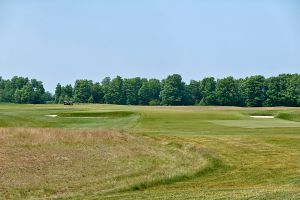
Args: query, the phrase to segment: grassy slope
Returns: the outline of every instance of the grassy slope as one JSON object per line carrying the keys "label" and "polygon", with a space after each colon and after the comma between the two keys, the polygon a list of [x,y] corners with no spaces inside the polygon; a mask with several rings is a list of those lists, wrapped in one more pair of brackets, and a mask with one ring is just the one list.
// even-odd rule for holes
{"label": "grassy slope", "polygon": [[[16,150],[19,142],[25,142],[25,147],[21,146],[22,152],[29,155],[33,152],[37,153],[39,158],[41,152],[52,154],[52,150],[69,156],[77,163],[82,163],[66,171],[67,179],[58,179],[61,171],[60,167],[68,162],[64,161],[52,168],[49,182],[41,189],[40,184],[45,184],[45,179],[41,179],[34,190],[34,184],[18,185],[18,179],[10,182],[6,187],[0,187],[1,191],[6,191],[4,195],[37,196],[52,195],[59,197],[69,196],[76,199],[96,199],[101,198],[121,199],[144,198],[148,199],[159,198],[169,199],[200,198],[214,199],[222,197],[226,199],[241,199],[245,198],[262,199],[296,199],[300,194],[300,131],[300,127],[291,127],[290,121],[295,125],[299,118],[299,109],[274,108],[270,109],[242,109],[234,107],[147,107],[96,105],[90,105],[67,107],[59,105],[38,106],[26,105],[0,105],[0,127],[48,127],[81,128],[88,129],[92,128],[124,130],[137,133],[124,135],[135,138],[132,142],[127,142],[96,139],[85,139],[78,145],[72,138],[77,134],[85,134],[81,132],[66,131],[72,135],[61,142],[59,138],[51,139],[50,143],[58,140],[60,145],[54,145],[50,151],[48,143],[36,145],[26,143],[26,137],[11,137],[11,129],[5,129],[8,137],[2,137],[0,149],[3,155],[11,155],[7,153]],[[79,119],[69,118],[50,118],[43,115],[51,114],[79,112],[104,112],[118,111],[132,111],[140,114],[121,117]],[[270,114],[275,115],[280,119],[259,121],[260,126],[256,127],[256,120],[248,117],[253,114]],[[100,160],[95,159],[95,151],[99,146],[108,151],[105,164]],[[79,157],[70,155],[63,150],[71,145],[70,151],[84,152],[88,155],[86,160],[80,161]],[[48,163],[41,168],[42,177],[47,177]],[[53,132],[53,129],[38,129],[43,135],[49,132]],[[15,162],[19,163],[23,154],[15,156]],[[28,177],[35,173],[25,167]],[[12,138],[12,145],[8,147],[4,145]],[[122,153],[129,148],[129,153],[126,158]],[[13,177],[18,176],[12,172],[21,169],[17,168],[9,174]],[[72,180],[72,174],[78,174]],[[114,192],[106,193],[110,188]],[[140,158],[140,154],[148,156]],[[123,178],[114,179],[118,175]],[[30,161],[33,156],[27,156]],[[88,170],[87,174],[81,170]],[[0,165],[0,171],[4,167]],[[59,187],[61,183],[65,187]],[[140,134],[149,136],[138,136]]]}
{"label": "grassy slope", "polygon": [[[204,176],[189,181],[181,182],[168,186],[163,186],[141,192],[118,194],[110,197],[123,199],[144,196],[145,198],[151,196],[167,199],[178,198],[198,198],[215,199],[219,198],[232,199],[242,199],[246,198],[257,199],[298,199],[300,192],[300,128],[290,127],[289,121],[277,119],[260,121],[260,128],[256,128],[257,119],[252,119],[247,116],[253,113],[261,114],[271,113],[276,115],[283,112],[287,114],[299,113],[299,110],[295,111],[265,111],[259,110],[238,112],[229,110],[227,111],[208,111],[202,110],[194,112],[186,111],[176,111],[158,111],[146,112],[142,123],[138,126],[137,130],[151,134],[172,135],[176,135],[177,142],[186,141],[199,146],[217,154],[224,164],[222,168]],[[220,126],[220,124],[210,123],[215,120],[224,122],[235,121],[236,124],[232,126]],[[236,123],[243,125],[246,121],[249,128],[244,128]]]}
{"label": "grassy slope", "polygon": [[22,199],[32,197],[60,197],[79,196],[81,199],[84,193],[101,195],[119,191],[129,191],[145,187],[160,185],[161,182],[170,183],[177,181],[173,178],[184,179],[181,177],[189,173],[192,178],[194,172],[202,171],[211,166],[207,161],[203,152],[189,146],[178,146],[159,138],[152,138],[113,131],[86,130],[72,131],[57,129],[25,128],[5,128],[0,130],[0,151],[1,155],[0,170],[0,180],[1,184],[0,189],[0,199]]}

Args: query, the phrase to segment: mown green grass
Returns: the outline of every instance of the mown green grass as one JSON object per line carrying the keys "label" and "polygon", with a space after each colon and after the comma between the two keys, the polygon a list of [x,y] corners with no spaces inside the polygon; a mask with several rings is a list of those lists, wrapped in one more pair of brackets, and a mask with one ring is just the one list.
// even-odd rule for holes
{"label": "mown green grass", "polygon": [[278,119],[249,119],[245,120],[213,120],[209,121],[211,122],[218,125],[234,127],[253,128],[282,128],[286,127],[290,128],[295,127],[299,128],[300,127],[300,123],[286,120]]}
{"label": "mown green grass", "polygon": [[[249,108],[225,107],[154,107],[132,106],[96,105],[91,104],[70,106],[56,105],[26,105],[0,104],[0,127],[7,127],[0,129],[0,182],[0,198],[29,198],[86,199],[274,199],[298,199],[300,195],[300,135],[299,108]],[[273,115],[276,119],[252,119],[249,115]],[[53,114],[59,116],[54,118],[44,116]]]}
{"label": "mown green grass", "polygon": [[288,113],[283,112],[279,113],[276,117],[281,119],[293,121],[300,122],[300,111],[296,111],[292,112],[288,112]]}
{"label": "mown green grass", "polygon": [[[139,118],[138,114],[126,111],[117,111],[111,112],[105,108],[99,108],[98,112],[94,112],[94,110],[97,106],[89,108],[90,107],[80,106],[46,105],[22,105],[24,106],[9,104],[0,105],[0,127],[27,127],[31,128],[36,127],[44,127],[67,128],[77,128],[81,129],[98,128],[114,128],[125,129],[129,128],[134,125]],[[49,117],[45,115],[58,115],[58,117]],[[84,117],[92,117],[90,118],[82,118]]]}

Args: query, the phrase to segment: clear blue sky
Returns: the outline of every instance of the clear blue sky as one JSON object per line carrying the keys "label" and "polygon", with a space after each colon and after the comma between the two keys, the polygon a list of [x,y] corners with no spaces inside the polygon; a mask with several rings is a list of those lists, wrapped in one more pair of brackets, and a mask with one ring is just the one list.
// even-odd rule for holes
{"label": "clear blue sky", "polygon": [[238,78],[256,74],[268,76],[276,75],[280,73],[300,73],[300,1],[296,0],[126,0],[97,0],[93,1],[59,0],[32,1],[28,0],[0,0],[0,75],[4,78],[10,78],[14,75],[26,76],[39,79],[43,81],[47,90],[53,91],[57,82],[64,84],[73,83],[77,79],[87,78],[96,81],[100,81],[106,76],[113,76],[132,77],[139,76],[148,78],[153,77],[161,79],[172,73],[180,73],[186,82],[192,79],[198,80],[207,76],[213,76],[219,78],[230,75]]}

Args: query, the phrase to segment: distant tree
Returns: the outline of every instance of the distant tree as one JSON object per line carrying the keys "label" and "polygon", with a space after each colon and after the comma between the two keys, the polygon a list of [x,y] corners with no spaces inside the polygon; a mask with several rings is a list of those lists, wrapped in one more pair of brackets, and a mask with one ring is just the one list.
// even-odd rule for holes
{"label": "distant tree", "polygon": [[160,105],[160,101],[156,99],[157,100],[153,99],[155,100],[150,100],[149,105],[154,106]]}
{"label": "distant tree", "polygon": [[3,102],[3,95],[5,87],[5,80],[3,80],[3,79],[0,75],[0,102]]}
{"label": "distant tree", "polygon": [[137,105],[139,102],[139,97],[138,93],[140,89],[142,86],[142,81],[140,77],[135,77],[137,78],[124,79],[124,86],[126,97],[126,104],[131,105]]}
{"label": "distant tree", "polygon": [[295,75],[295,79],[292,81],[295,81],[295,94],[296,94],[294,98],[296,98],[296,106],[300,106],[300,75]]}
{"label": "distant tree", "polygon": [[[22,89],[26,83],[27,84],[29,81],[29,79],[27,78],[15,76],[11,79],[11,85],[14,91],[17,89]],[[34,79],[30,82],[35,81],[37,80]]]}
{"label": "distant tree", "polygon": [[104,96],[105,101],[110,104],[126,104],[126,98],[124,86],[123,79],[119,76],[115,77],[110,83]]}
{"label": "distant tree", "polygon": [[238,85],[237,81],[233,79],[235,78],[232,77],[231,76],[221,79],[218,80],[216,86],[216,97],[218,105],[229,106],[237,105],[239,100]]}
{"label": "distant tree", "polygon": [[281,74],[276,77],[271,77],[266,80],[267,91],[266,94],[266,100],[264,104],[264,105],[269,106],[297,106],[299,101],[299,95],[300,97],[299,90],[300,82],[298,74]]}
{"label": "distant tree", "polygon": [[45,91],[42,82],[35,79],[28,80],[28,78],[15,76],[10,79],[6,80],[0,77],[0,102],[25,103],[52,103],[50,102],[61,103],[67,100],[72,100],[83,103],[101,103],[141,105],[217,105],[240,106],[300,106],[300,74],[281,74],[277,76],[266,78],[260,75],[237,79],[230,77],[223,78],[216,81],[212,76],[199,81],[193,80],[187,85],[183,82],[181,76],[177,74],[174,74],[161,81],[157,79],[143,79],[139,77],[123,79],[119,76],[112,80],[108,77],[104,78],[101,83],[96,82],[95,84],[90,80],[76,80],[74,88],[69,84],[64,86],[57,84],[54,95]]}
{"label": "distant tree", "polygon": [[151,101],[152,103],[152,105],[159,105],[160,103],[160,102],[161,82],[157,79],[151,79],[149,80],[144,80],[142,85],[138,92],[139,100],[139,104],[144,105],[149,105]]}
{"label": "distant tree", "polygon": [[139,104],[144,105],[148,105],[151,99],[151,94],[149,85],[149,81],[144,81],[142,85],[138,92],[139,102]]}
{"label": "distant tree", "polygon": [[31,83],[27,83],[26,86],[25,84],[21,90],[21,103],[34,103],[34,91],[33,87]]}
{"label": "distant tree", "polygon": [[160,101],[160,93],[162,89],[162,87],[161,82],[157,79],[149,79],[148,83],[149,83],[150,100],[151,101],[161,102]]}
{"label": "distant tree", "polygon": [[289,100],[289,105],[287,106],[300,106],[300,75],[298,74],[292,74],[289,78],[287,83],[287,87],[286,96],[287,96]]}
{"label": "distant tree", "polygon": [[45,92],[45,90],[42,82],[35,79],[30,80],[27,78],[15,76],[10,80],[5,80],[0,77],[0,102],[24,103],[45,103],[43,96],[44,96]]}
{"label": "distant tree", "polygon": [[73,96],[73,88],[71,84],[67,84],[66,86],[62,87],[62,96],[64,96],[69,100],[71,100]]}
{"label": "distant tree", "polygon": [[67,84],[66,86],[62,86],[59,84],[57,84],[55,92],[55,103],[63,103],[65,101],[69,101],[73,100],[73,88],[71,84]]}
{"label": "distant tree", "polygon": [[13,96],[15,92],[15,89],[17,88],[14,88],[12,83],[11,80],[5,80],[3,81],[4,87],[4,88],[1,93],[1,101],[4,102],[13,102],[14,98],[13,100]]}
{"label": "distant tree", "polygon": [[90,80],[83,79],[85,80],[76,80],[74,88],[74,101],[80,103],[88,103],[88,101],[90,97],[92,94],[92,90],[93,82]]}
{"label": "distant tree", "polygon": [[54,103],[54,98],[50,92],[45,92],[43,96],[42,97],[44,103]]}
{"label": "distant tree", "polygon": [[163,85],[161,93],[162,104],[165,105],[181,105],[183,104],[184,96],[185,85],[180,75],[178,74],[174,74],[169,76],[163,81]]}
{"label": "distant tree", "polygon": [[265,106],[276,106],[280,105],[280,93],[279,91],[281,90],[280,81],[277,77],[271,77],[266,80],[267,91],[266,94],[266,99],[264,103]]}
{"label": "distant tree", "polygon": [[186,104],[196,105],[196,104],[200,103],[201,97],[200,87],[200,83],[199,81],[191,80],[189,85],[186,86]]}
{"label": "distant tree", "polygon": [[282,90],[280,91],[282,98],[280,104],[286,106],[297,106],[298,104],[300,93],[299,94],[300,86],[300,81],[299,77],[300,77],[298,74],[280,74],[278,77],[280,78],[281,82],[284,86],[281,87]]}
{"label": "distant tree", "polygon": [[99,84],[101,83],[95,82],[97,83],[93,84],[92,89],[92,96],[91,96],[93,100],[93,103],[103,103],[104,99],[103,101],[104,96],[103,89],[101,85]]}
{"label": "distant tree", "polygon": [[212,77],[208,77],[201,80],[200,85],[200,91],[202,98],[199,104],[202,105],[216,105],[217,102],[215,93],[216,87],[216,82],[214,78]]}
{"label": "distant tree", "polygon": [[286,105],[284,93],[285,90],[287,90],[285,81],[282,76],[278,76],[276,77],[271,77],[266,80],[267,91],[266,94],[266,99],[264,103],[265,106],[275,106]]}
{"label": "distant tree", "polygon": [[95,103],[94,100],[93,96],[90,96],[88,100],[88,103]]}
{"label": "distant tree", "polygon": [[32,100],[31,104],[32,103],[37,104],[44,103],[43,98],[44,93],[45,95],[45,90],[43,86],[43,83],[40,81],[35,80],[37,79],[31,79],[31,85],[33,89]]}
{"label": "distant tree", "polygon": [[262,106],[265,99],[266,93],[265,79],[263,76],[257,75],[258,76],[253,76],[245,78],[242,83],[241,86],[241,94],[246,106],[251,106],[258,107]]}
{"label": "distant tree", "polygon": [[16,89],[15,93],[14,94],[14,102],[16,103],[20,103],[18,104],[23,103],[22,100],[22,89]]}
{"label": "distant tree", "polygon": [[108,103],[106,100],[105,95],[108,93],[109,87],[111,83],[111,79],[110,77],[106,77],[102,80],[101,85],[103,93],[104,97],[103,95],[103,101],[104,103]]}
{"label": "distant tree", "polygon": [[58,83],[55,90],[55,96],[54,94],[55,98],[55,103],[59,103],[62,92],[62,88],[60,83]]}

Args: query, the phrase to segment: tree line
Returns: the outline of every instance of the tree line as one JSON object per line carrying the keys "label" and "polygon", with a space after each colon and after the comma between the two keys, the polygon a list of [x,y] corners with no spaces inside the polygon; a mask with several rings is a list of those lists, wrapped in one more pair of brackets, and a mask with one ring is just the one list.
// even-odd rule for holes
{"label": "tree line", "polygon": [[14,76],[11,80],[6,80],[1,77],[0,78],[0,102],[22,103],[40,104],[42,103],[51,102],[53,99],[53,95],[50,93],[45,91],[44,87],[42,82],[35,79],[31,79],[31,80],[27,78]]}
{"label": "tree line", "polygon": [[78,103],[99,103],[110,104],[133,105],[209,105],[232,106],[252,106],[256,107],[265,106],[300,106],[300,74],[282,74],[267,78],[263,76],[259,75],[236,79],[231,76],[220,79],[216,79],[212,77],[207,77],[199,81],[191,80],[187,85],[179,74],[173,74],[162,80],[154,79],[149,79],[137,77],[133,78],[123,78],[119,76],[112,79],[109,77],[104,78],[101,82],[94,82],[90,80],[76,80],[75,85],[68,84],[64,86],[58,83],[55,89],[55,94],[51,94],[45,90],[41,81],[20,77],[14,77],[10,80],[5,80],[0,77],[0,102],[27,103],[62,103],[65,101],[72,101]]}

